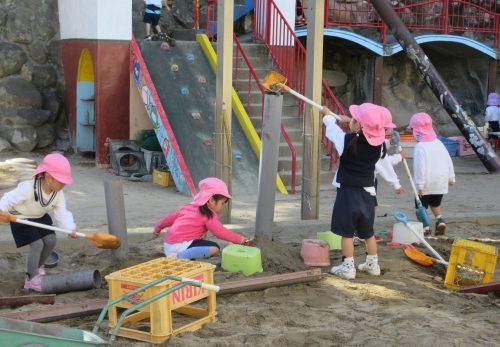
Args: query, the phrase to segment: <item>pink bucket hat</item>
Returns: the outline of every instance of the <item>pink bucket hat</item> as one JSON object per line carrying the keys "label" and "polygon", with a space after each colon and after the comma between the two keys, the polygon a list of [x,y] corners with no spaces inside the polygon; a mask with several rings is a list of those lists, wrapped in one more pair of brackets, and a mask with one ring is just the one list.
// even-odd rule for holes
{"label": "pink bucket hat", "polygon": [[410,120],[409,126],[413,131],[413,135],[417,141],[422,142],[429,142],[435,140],[437,136],[432,126],[432,119],[427,113],[421,112],[422,113],[417,113],[412,116]]}
{"label": "pink bucket hat", "polygon": [[496,93],[489,93],[488,96],[487,102],[487,106],[497,106],[499,105],[499,101],[498,96]]}
{"label": "pink bucket hat", "polygon": [[229,199],[232,199],[232,197],[229,193],[225,182],[217,178],[213,177],[209,177],[200,181],[198,185],[199,191],[195,196],[192,203],[197,206],[201,206],[205,205],[212,196],[216,194],[221,195]]}
{"label": "pink bucket hat", "polygon": [[49,154],[44,157],[42,163],[36,167],[33,177],[41,173],[45,172],[49,173],[52,177],[61,183],[67,185],[72,183],[73,181],[71,174],[71,169],[70,164],[66,157],[62,155],[57,153],[52,153],[54,154]]}
{"label": "pink bucket hat", "polygon": [[[349,110],[352,115],[360,124],[366,139],[371,146],[380,146],[385,140],[385,127],[396,127],[392,122],[392,117],[390,114],[389,110],[381,106],[369,103],[364,103],[360,105],[350,105]],[[390,122],[386,121],[390,118]]]}

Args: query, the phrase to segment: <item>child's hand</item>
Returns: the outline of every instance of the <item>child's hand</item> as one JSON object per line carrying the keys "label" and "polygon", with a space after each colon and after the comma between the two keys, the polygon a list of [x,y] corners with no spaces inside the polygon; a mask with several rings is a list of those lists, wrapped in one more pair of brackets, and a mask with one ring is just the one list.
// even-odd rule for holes
{"label": "child's hand", "polygon": [[419,198],[421,198],[423,195],[423,191],[421,190],[419,190],[418,193]]}
{"label": "child's hand", "polygon": [[253,241],[248,239],[244,239],[242,243],[241,244],[245,246],[251,246],[253,245]]}
{"label": "child's hand", "polygon": [[405,190],[401,185],[401,187],[395,190],[396,194],[400,195],[401,194],[405,192]]}
{"label": "child's hand", "polygon": [[450,187],[454,185],[455,183],[455,181],[449,181],[448,183]]}
{"label": "child's hand", "polygon": [[76,236],[77,230],[73,230],[68,236],[72,238],[77,238],[77,234]]}
{"label": "child's hand", "polygon": [[402,159],[406,159],[407,157],[406,151],[403,149],[398,153],[402,156]]}
{"label": "child's hand", "polygon": [[155,238],[159,237],[159,236],[161,232],[161,230],[154,230],[153,233],[153,238]]}

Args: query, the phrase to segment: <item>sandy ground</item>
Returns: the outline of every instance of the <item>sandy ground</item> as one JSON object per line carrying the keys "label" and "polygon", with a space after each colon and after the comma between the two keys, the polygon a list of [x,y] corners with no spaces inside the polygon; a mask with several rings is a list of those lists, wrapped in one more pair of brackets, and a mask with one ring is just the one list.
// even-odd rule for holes
{"label": "sandy ground", "polygon": [[[163,344],[171,346],[397,346],[498,346],[500,303],[498,296],[455,293],[443,287],[445,268],[440,265],[423,267],[409,261],[399,247],[389,247],[384,240],[378,244],[382,274],[379,278],[359,273],[354,281],[347,281],[328,275],[318,282],[217,297],[217,322],[206,325],[197,331],[176,336]],[[113,265],[110,251],[95,248],[86,240],[75,240],[59,235],[57,249],[61,257],[58,266],[48,270],[50,274],[91,269],[98,269],[103,276],[113,271],[162,256],[161,240],[150,240],[153,225],[162,216],[189,202],[191,198],[178,194],[174,189],[123,180],[123,186],[130,247],[128,260]],[[500,179],[498,175],[489,175],[476,157],[454,158],[458,181],[444,200],[444,214],[448,223],[447,238],[429,241],[445,258],[449,256],[453,239],[461,237],[500,240],[500,215],[499,211]],[[300,195],[277,196],[273,235],[275,242],[269,259],[264,262],[264,272],[257,276],[301,270],[305,268],[299,257],[301,240],[314,237],[317,231],[328,230],[335,192],[326,184],[322,188],[320,200],[320,216],[318,220],[300,220]],[[79,156],[71,156],[75,183],[65,189],[69,208],[73,211],[80,230],[89,233],[107,231],[107,222],[103,180],[116,178],[106,170],[95,168],[90,160]],[[22,288],[24,259],[26,248],[16,249],[8,225],[0,225],[0,296],[27,295]],[[390,214],[396,211],[406,212],[411,219],[415,219],[411,193],[396,197],[388,184],[380,183],[379,188],[379,203],[375,231],[391,230],[394,222]],[[231,229],[252,238],[255,225],[256,196],[234,196]],[[101,289],[57,295],[56,304],[72,303],[109,297],[105,282]],[[90,331],[97,315],[57,322]],[[217,266],[215,274],[216,282],[245,277],[241,274],[224,272],[220,267],[220,256],[209,261]],[[149,344],[119,337],[116,346],[149,346]],[[364,260],[364,246],[357,246],[355,260],[357,264]],[[410,186],[401,165],[397,169],[403,185],[409,190]],[[330,251],[332,264],[339,263],[340,251]],[[27,305],[16,310],[33,310],[38,305]],[[12,153],[0,155],[0,160],[18,156]],[[9,308],[0,308],[0,314],[13,311]],[[32,154],[33,158],[39,161],[43,155]],[[498,267],[494,278],[500,278]],[[101,329],[101,336],[107,336]]]}

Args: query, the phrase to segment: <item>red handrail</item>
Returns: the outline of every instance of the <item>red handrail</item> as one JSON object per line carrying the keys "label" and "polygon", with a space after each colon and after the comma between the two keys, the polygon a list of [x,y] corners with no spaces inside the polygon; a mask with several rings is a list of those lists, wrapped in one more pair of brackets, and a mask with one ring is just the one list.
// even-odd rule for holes
{"label": "red handrail", "polygon": [[[248,57],[235,34],[233,32],[233,40],[236,45],[234,71],[234,76],[233,83],[238,80],[239,56],[240,54],[243,59],[245,64],[248,69],[248,87],[246,108],[249,115],[250,113],[252,86],[252,80],[256,84],[261,94],[261,118],[263,115],[263,107],[265,91]],[[287,144],[290,150],[292,158],[292,164],[291,171],[292,176],[291,181],[291,193],[296,194],[296,150],[282,122],[280,126],[281,133]],[[207,25],[206,23],[207,36],[213,40],[215,36],[215,30],[211,30],[210,23],[215,23],[215,7],[217,4],[217,0],[209,0],[207,7]]]}
{"label": "red handrail", "polygon": [[[301,94],[305,94],[305,72],[306,52],[305,48],[273,0],[256,0],[256,6],[254,18],[257,30],[254,34],[255,39],[263,41],[276,65],[287,79],[287,84]],[[324,79],[322,79],[322,103],[338,114],[345,114],[344,109],[331,90]],[[332,170],[334,161],[338,158],[331,142],[326,139],[323,132],[321,141],[330,158],[330,170]],[[299,115],[302,114],[303,103],[299,101]],[[263,13],[265,14],[267,26],[263,22]],[[265,11],[260,13],[258,10]]]}

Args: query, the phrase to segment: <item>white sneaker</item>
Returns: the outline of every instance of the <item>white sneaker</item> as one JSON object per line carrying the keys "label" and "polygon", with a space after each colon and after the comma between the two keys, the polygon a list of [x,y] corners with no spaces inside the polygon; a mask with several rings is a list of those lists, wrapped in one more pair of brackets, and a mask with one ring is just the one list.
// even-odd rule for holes
{"label": "white sneaker", "polygon": [[378,263],[372,262],[369,263],[367,262],[363,263],[358,265],[358,270],[362,271],[374,276],[380,276],[381,271]]}
{"label": "white sneaker", "polygon": [[341,264],[333,267],[332,267],[330,271],[331,274],[335,275],[344,279],[349,279],[347,280],[355,279],[356,274],[356,270],[354,266],[349,266],[344,263]]}

